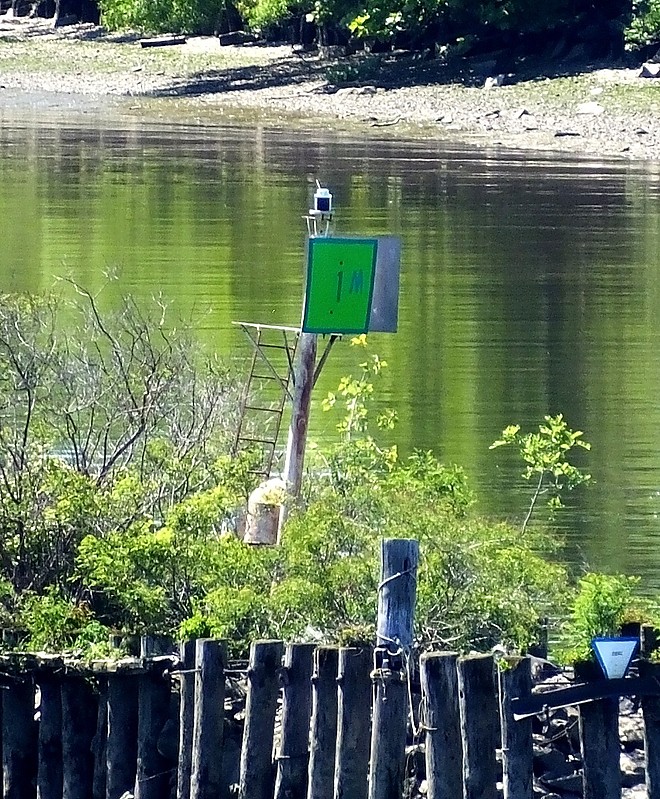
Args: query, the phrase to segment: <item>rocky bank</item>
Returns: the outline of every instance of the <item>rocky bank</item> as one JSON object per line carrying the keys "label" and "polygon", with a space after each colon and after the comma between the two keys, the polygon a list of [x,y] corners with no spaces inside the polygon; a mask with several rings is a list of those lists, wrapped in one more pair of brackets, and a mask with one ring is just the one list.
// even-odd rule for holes
{"label": "rocky bank", "polygon": [[70,115],[79,107],[93,105],[126,114],[202,124],[252,123],[256,120],[279,126],[331,126],[357,133],[469,141],[476,147],[505,146],[519,149],[582,153],[589,156],[660,160],[660,77],[640,77],[641,62],[624,65],[582,64],[577,60],[555,65],[529,63],[518,73],[499,74],[495,60],[444,63],[439,59],[426,60],[407,53],[337,59],[336,53],[303,53],[291,47],[251,44],[222,46],[217,37],[193,37],[181,45],[144,48],[138,34],[111,35],[99,26],[80,24],[54,28],[50,20],[15,19],[0,15],[0,113],[7,114],[26,107],[64,110]]}

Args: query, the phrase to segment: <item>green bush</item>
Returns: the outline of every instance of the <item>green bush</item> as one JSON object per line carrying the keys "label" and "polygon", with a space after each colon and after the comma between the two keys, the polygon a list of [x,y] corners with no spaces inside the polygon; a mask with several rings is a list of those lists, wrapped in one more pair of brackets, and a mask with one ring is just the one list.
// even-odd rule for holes
{"label": "green bush", "polygon": [[[102,320],[92,298],[92,317],[81,334],[60,339],[53,305],[29,299],[0,302],[0,595],[5,615],[27,628],[33,648],[98,648],[109,628],[130,632],[227,637],[233,655],[246,655],[251,640],[260,637],[338,641],[373,639],[377,605],[380,538],[416,538],[421,544],[415,636],[419,645],[486,650],[499,643],[520,651],[536,639],[538,618],[559,613],[568,593],[566,572],[552,561],[553,541],[535,527],[524,532],[474,516],[471,492],[462,468],[440,464],[431,452],[417,452],[402,460],[395,446],[382,446],[369,432],[374,386],[386,363],[373,354],[364,354],[358,375],[346,377],[324,403],[329,412],[341,409],[336,445],[310,449],[310,469],[299,505],[291,508],[280,547],[253,547],[227,532],[255,483],[253,453],[232,459],[221,451],[227,436],[222,371],[198,371],[187,344],[172,339],[130,305],[113,325]],[[578,478],[562,459],[579,438],[557,417],[529,439],[511,427],[511,443],[533,445],[532,475],[572,482]],[[132,427],[137,399],[145,396],[145,385],[152,386],[149,407],[139,408],[140,423]],[[389,429],[396,418],[385,410],[375,417],[380,429]],[[553,459],[546,437],[550,436],[562,457]],[[366,350],[366,338],[357,336],[353,345]],[[190,393],[200,405],[189,407]]]}
{"label": "green bush", "polygon": [[8,581],[16,595],[28,590],[39,594],[51,584],[70,597],[77,588],[71,581],[77,545],[87,535],[100,537],[146,519],[160,525],[172,506],[191,493],[216,484],[218,479],[245,492],[246,478],[242,464],[228,467],[223,456],[228,447],[227,422],[233,417],[235,392],[226,373],[213,358],[204,359],[183,332],[166,329],[162,306],[152,315],[127,298],[116,315],[102,315],[94,297],[76,286],[80,300],[72,303],[57,297],[0,296],[0,564],[0,580]]}
{"label": "green bush", "polygon": [[238,5],[239,10],[251,29],[268,36],[273,35],[277,36],[281,31],[282,26],[287,24],[295,16],[299,16],[306,11],[305,3],[298,0],[242,0]]}
{"label": "green bush", "polygon": [[631,49],[656,43],[660,44],[660,0],[636,0],[633,5],[634,12],[632,20],[625,32],[626,44]]}
{"label": "green bush", "polygon": [[95,619],[88,605],[65,598],[55,587],[49,587],[41,596],[29,593],[23,595],[17,621],[28,637],[22,645],[30,651],[69,651],[80,653],[89,650],[90,646],[108,642],[108,630]]}
{"label": "green bush", "polygon": [[225,0],[99,0],[102,23],[112,30],[133,29],[152,33],[169,32],[196,34],[212,34],[216,30],[225,5]]}
{"label": "green bush", "polygon": [[568,618],[562,627],[562,638],[557,654],[561,662],[570,663],[595,659],[591,643],[593,637],[606,637],[619,635],[623,624],[630,622],[657,624],[660,610],[655,602],[638,595],[639,578],[622,575],[611,575],[599,573],[587,573],[578,582],[578,590],[572,602]]}

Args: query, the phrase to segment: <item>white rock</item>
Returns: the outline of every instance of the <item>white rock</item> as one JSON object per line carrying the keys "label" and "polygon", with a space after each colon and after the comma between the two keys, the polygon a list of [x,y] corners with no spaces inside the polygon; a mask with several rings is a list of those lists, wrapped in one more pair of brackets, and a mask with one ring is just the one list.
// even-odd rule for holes
{"label": "white rock", "polygon": [[490,89],[502,86],[504,82],[505,76],[504,74],[499,74],[497,75],[486,78],[484,85],[484,89]]}
{"label": "white rock", "polygon": [[652,63],[644,63],[640,70],[639,77],[648,78],[656,78],[660,77],[660,64]]}
{"label": "white rock", "polygon": [[602,114],[605,110],[603,106],[596,102],[587,102],[579,105],[576,110],[576,114],[587,115],[598,115]]}

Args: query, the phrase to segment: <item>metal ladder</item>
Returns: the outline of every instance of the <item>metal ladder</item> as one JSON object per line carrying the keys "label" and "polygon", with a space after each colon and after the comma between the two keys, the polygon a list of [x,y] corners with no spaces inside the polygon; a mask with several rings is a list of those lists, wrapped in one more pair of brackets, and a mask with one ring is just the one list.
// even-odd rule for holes
{"label": "metal ladder", "polygon": [[270,476],[276,454],[286,402],[292,397],[294,359],[300,332],[299,328],[238,322],[233,322],[244,330],[253,347],[248,377],[244,386],[239,405],[239,421],[232,451],[234,455],[254,447],[261,451],[260,463],[250,472],[266,479]]}

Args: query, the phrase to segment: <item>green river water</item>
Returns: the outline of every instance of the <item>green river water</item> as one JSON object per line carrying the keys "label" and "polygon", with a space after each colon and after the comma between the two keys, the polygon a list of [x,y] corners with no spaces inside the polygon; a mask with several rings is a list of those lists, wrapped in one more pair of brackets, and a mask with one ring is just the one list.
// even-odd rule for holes
{"label": "green river water", "polygon": [[[293,325],[300,323],[305,237],[303,216],[318,177],[336,196],[336,233],[400,235],[403,251],[398,334],[372,336],[372,345],[391,366],[379,387],[379,404],[395,407],[401,420],[392,437],[404,453],[420,447],[466,467],[484,512],[517,520],[524,515],[526,496],[513,455],[487,448],[506,424],[537,425],[545,413],[563,413],[572,427],[582,429],[594,448],[580,461],[594,475],[594,485],[574,495],[557,522],[567,543],[564,555],[572,564],[641,574],[647,591],[660,586],[660,558],[655,546],[660,517],[660,165],[476,149],[434,142],[351,137],[321,130],[291,132],[281,129],[170,125],[82,118],[76,121],[0,113],[0,278],[3,291],[49,291],[59,276],[70,275],[92,291],[106,285],[108,272],[119,277],[105,288],[102,301],[111,307],[124,292],[146,299],[158,292],[191,321],[201,339],[240,366],[250,350],[231,320]],[[320,400],[356,362],[355,352],[341,342],[332,354],[316,392],[312,424],[315,439],[331,437],[333,422],[320,410]]]}

